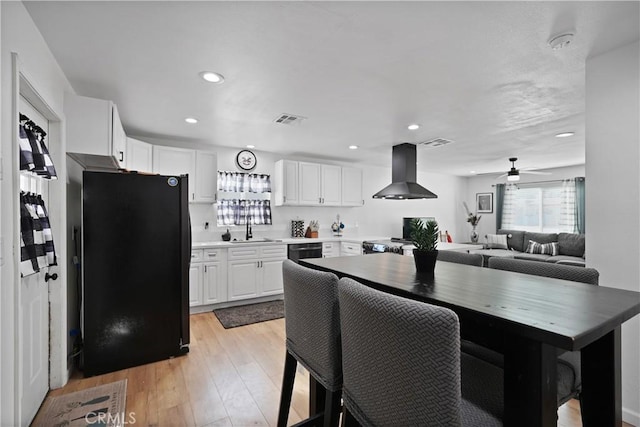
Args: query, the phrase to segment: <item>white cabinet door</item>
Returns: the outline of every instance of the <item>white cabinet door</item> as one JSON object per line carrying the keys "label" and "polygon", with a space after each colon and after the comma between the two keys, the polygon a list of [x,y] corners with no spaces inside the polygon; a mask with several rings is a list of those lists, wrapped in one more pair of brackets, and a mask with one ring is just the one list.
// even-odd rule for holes
{"label": "white cabinet door", "polygon": [[140,172],[152,172],[152,145],[148,143],[131,138],[127,138],[127,152],[126,156],[127,162],[127,169]]}
{"label": "white cabinet door", "polygon": [[222,262],[208,262],[204,264],[203,287],[203,304],[211,304],[223,302],[227,300],[226,271],[226,265]]}
{"label": "white cabinet door", "polygon": [[127,138],[122,125],[116,105],[113,105],[112,112],[112,154],[115,158],[120,168],[127,168],[126,150]]}
{"label": "white cabinet door", "polygon": [[190,307],[195,306],[202,305],[203,300],[202,289],[203,289],[202,282],[202,264],[191,264],[189,272],[189,303]]}
{"label": "white cabinet door", "polygon": [[264,260],[260,262],[261,290],[261,295],[270,295],[283,293],[282,258],[277,260]]}
{"label": "white cabinet door", "polygon": [[324,258],[335,257],[341,256],[340,255],[340,243],[338,242],[324,242],[323,245],[323,250],[322,254]]}
{"label": "white cabinet door", "polygon": [[364,204],[362,188],[362,170],[357,168],[343,167],[342,170],[342,206],[360,206]]}
{"label": "white cabinet door", "polygon": [[215,153],[200,151],[196,151],[196,157],[195,178],[195,197],[194,202],[213,203],[216,201],[217,191],[217,158]]}
{"label": "white cabinet door", "polygon": [[321,204],[328,206],[340,206],[342,201],[342,169],[340,166],[326,165],[321,165],[321,185],[322,189],[321,196]]}
{"label": "white cabinet door", "polygon": [[188,185],[189,189],[189,201],[195,201],[195,169],[196,159],[195,151],[186,149],[153,145],[153,172],[164,175],[176,175],[189,174],[189,180]]}
{"label": "white cabinet door", "polygon": [[228,261],[228,298],[230,301],[258,297],[258,261],[254,260],[237,260],[237,261]]}
{"label": "white cabinet door", "polygon": [[275,168],[274,179],[272,185],[274,192],[276,206],[287,205],[295,205],[299,204],[298,193],[298,162],[287,160],[280,160],[276,162]]}
{"label": "white cabinet door", "polygon": [[299,186],[298,190],[299,198],[299,203],[302,205],[320,205],[321,201],[321,165],[313,163],[299,162]]}

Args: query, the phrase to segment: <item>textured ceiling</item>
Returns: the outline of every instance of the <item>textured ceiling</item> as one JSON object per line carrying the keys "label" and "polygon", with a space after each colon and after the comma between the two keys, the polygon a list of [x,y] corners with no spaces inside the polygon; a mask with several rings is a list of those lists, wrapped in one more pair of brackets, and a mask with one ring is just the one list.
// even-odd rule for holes
{"label": "textured ceiling", "polygon": [[[25,2],[27,8],[75,90],[78,94],[112,100],[117,103],[127,135],[149,137],[235,147],[254,144],[257,150],[389,166],[392,145],[402,142],[418,142],[440,137],[455,142],[440,148],[418,148],[419,169],[461,175],[507,171],[509,156],[519,157],[518,167],[545,168],[584,163],[585,59],[640,38],[639,2],[149,2]],[[576,34],[573,44],[555,52],[546,44],[551,36],[570,29]],[[208,84],[197,76],[203,69],[222,73],[227,80],[221,85]],[[307,117],[301,124],[288,126],[273,123],[282,112]],[[574,137],[559,139],[553,136],[562,131],[575,131]],[[193,116],[201,122],[188,126],[183,118]],[[411,132],[405,126],[418,122],[422,128]],[[352,143],[362,147],[356,151],[347,149]]]}

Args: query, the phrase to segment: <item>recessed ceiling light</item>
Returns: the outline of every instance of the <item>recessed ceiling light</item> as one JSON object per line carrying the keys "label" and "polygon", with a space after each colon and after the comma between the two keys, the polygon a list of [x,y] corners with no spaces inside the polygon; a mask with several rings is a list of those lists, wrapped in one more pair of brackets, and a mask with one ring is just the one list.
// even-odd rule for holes
{"label": "recessed ceiling light", "polygon": [[350,145],[348,148],[352,150],[355,150],[359,148],[357,145]]}
{"label": "recessed ceiling light", "polygon": [[416,130],[420,128],[420,125],[416,124],[410,124],[408,127],[409,130]]}
{"label": "recessed ceiling light", "polygon": [[475,170],[471,170],[470,172],[469,170],[469,173],[474,174],[477,172]]}
{"label": "recessed ceiling light", "polygon": [[190,123],[188,124],[193,124],[198,123],[198,121],[197,119],[192,117],[187,117],[189,118],[185,118],[185,122]]}
{"label": "recessed ceiling light", "polygon": [[564,133],[559,133],[555,135],[555,137],[560,138],[569,137],[574,135],[574,132],[562,132]]}
{"label": "recessed ceiling light", "polygon": [[251,145],[246,145],[247,148],[251,149],[255,148],[255,145],[253,145],[249,144]]}
{"label": "recessed ceiling light", "polygon": [[198,74],[205,80],[212,83],[220,83],[224,82],[224,78],[221,74],[209,71],[204,71]]}

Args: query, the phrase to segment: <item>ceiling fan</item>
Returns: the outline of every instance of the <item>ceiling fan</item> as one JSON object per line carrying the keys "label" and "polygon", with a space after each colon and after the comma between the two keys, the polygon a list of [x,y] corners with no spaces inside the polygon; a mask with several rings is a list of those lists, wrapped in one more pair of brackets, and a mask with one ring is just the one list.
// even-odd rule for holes
{"label": "ceiling fan", "polygon": [[520,170],[515,168],[515,163],[518,159],[516,157],[512,157],[508,159],[512,164],[511,169],[507,172],[495,178],[498,179],[506,176],[508,181],[520,181],[520,173],[527,174],[544,175],[548,175],[552,173],[548,172],[543,172],[526,170],[524,169]]}

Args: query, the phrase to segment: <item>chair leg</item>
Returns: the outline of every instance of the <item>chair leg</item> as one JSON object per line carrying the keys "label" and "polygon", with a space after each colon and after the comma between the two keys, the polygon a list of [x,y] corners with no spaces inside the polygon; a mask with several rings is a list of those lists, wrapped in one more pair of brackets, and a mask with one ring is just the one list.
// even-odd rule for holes
{"label": "chair leg", "polygon": [[341,391],[332,391],[326,390],[325,404],[324,415],[324,427],[338,427],[339,422],[339,418],[341,407]]}
{"label": "chair leg", "polygon": [[286,427],[288,419],[294,383],[295,375],[297,365],[297,361],[287,350],[286,355],[283,378],[279,411],[277,423],[277,427]]}

